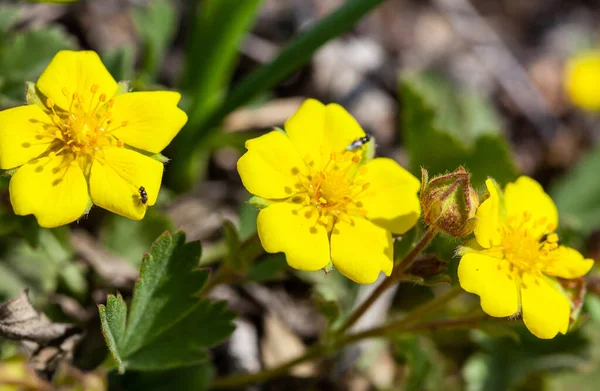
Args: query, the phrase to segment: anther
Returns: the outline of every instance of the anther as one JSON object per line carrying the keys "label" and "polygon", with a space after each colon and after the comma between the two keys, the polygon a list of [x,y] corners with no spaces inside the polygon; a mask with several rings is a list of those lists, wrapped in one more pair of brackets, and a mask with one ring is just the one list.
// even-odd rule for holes
{"label": "anther", "polygon": [[370,187],[370,183],[366,183],[362,185],[362,190],[366,190]]}
{"label": "anther", "polygon": [[116,144],[118,148],[119,147],[120,148],[124,146],[124,142],[120,140],[118,140]]}
{"label": "anther", "polygon": [[92,93],[96,93],[98,91],[99,87],[97,84],[93,84],[90,89],[90,90]]}
{"label": "anther", "polygon": [[126,125],[127,127],[128,122],[129,121],[122,121],[121,126],[125,127]]}
{"label": "anther", "polygon": [[355,163],[359,163],[361,161],[361,157],[357,155],[354,155],[352,158],[352,162]]}
{"label": "anther", "polygon": [[102,93],[99,98],[99,101],[103,103],[106,101],[106,94]]}
{"label": "anther", "polygon": [[54,106],[54,101],[52,99],[48,98],[46,100],[46,106],[49,108],[53,108]]}
{"label": "anther", "polygon": [[559,239],[557,234],[556,233],[552,233],[547,236],[546,241],[549,243],[557,243]]}
{"label": "anther", "polygon": [[531,211],[528,210],[523,213],[525,223],[526,222],[527,222],[531,220],[532,215]]}

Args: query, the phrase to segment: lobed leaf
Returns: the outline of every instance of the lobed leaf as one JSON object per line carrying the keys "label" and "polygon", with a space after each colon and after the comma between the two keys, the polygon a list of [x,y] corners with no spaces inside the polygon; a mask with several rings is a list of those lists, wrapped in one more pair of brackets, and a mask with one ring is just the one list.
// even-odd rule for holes
{"label": "lobed leaf", "polygon": [[106,307],[100,306],[102,326],[109,347],[122,372],[126,369],[149,370],[160,370],[194,365],[204,362],[207,358],[206,349],[220,342],[230,335],[234,329],[232,322],[234,315],[223,302],[213,302],[195,297],[208,279],[209,271],[197,269],[201,250],[200,242],[185,243],[185,233],[179,232],[171,236],[168,232],[157,239],[150,253],[144,257],[139,277],[135,287],[129,312],[120,296],[109,296]]}

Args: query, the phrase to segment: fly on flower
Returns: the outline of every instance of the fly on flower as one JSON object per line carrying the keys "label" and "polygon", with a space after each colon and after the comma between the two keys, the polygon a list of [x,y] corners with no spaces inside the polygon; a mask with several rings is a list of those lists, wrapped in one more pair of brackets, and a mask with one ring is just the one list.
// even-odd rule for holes
{"label": "fly on flower", "polygon": [[393,266],[393,251],[392,234],[402,234],[414,226],[421,213],[418,195],[420,181],[390,158],[368,159],[358,144],[364,145],[369,139],[356,120],[340,106],[335,104],[326,105],[309,98],[285,124],[285,133],[278,130],[248,141],[246,145],[248,150],[238,161],[238,170],[244,185],[249,192],[264,200],[268,206],[260,211],[257,221],[258,234],[265,250],[271,253],[284,252],[288,263],[293,268],[312,271],[326,268],[330,263],[345,276],[359,283],[373,283],[381,271],[390,276]]}
{"label": "fly on flower", "polygon": [[552,200],[537,182],[528,177],[520,177],[516,182],[508,184],[503,192],[492,180],[485,181],[489,196],[480,206],[476,215],[475,238],[462,247],[458,275],[461,286],[467,291],[480,296],[482,309],[489,315],[497,317],[507,317],[521,314],[528,329],[539,338],[554,338],[559,332],[565,334],[569,326],[571,304],[556,278],[573,279],[585,275],[593,265],[593,259],[586,259],[574,249],[561,245],[557,234],[558,212]]}
{"label": "fly on flower", "polygon": [[[177,107],[181,94],[165,91],[124,93],[93,51],[62,51],[57,53],[28,94],[28,104],[0,112],[0,169],[15,171],[9,185],[10,197],[15,213],[22,215],[34,214],[41,227],[56,227],[76,220],[87,212],[92,204],[129,218],[139,220],[145,215],[147,206],[153,206],[159,192],[164,167],[160,160],[152,158],[166,147],[187,121],[187,115]],[[136,202],[133,196],[139,193],[147,202]],[[144,197],[136,183],[144,183]]]}
{"label": "fly on flower", "polygon": [[366,135],[355,140],[346,147],[346,150],[351,151],[353,151],[362,147],[369,142],[372,138],[372,136],[368,134],[366,134]]}

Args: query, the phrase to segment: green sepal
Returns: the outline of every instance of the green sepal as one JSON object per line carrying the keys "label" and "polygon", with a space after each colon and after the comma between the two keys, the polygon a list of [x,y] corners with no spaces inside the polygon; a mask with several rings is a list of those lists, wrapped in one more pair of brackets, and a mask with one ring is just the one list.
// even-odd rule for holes
{"label": "green sepal", "polygon": [[164,164],[167,164],[171,159],[165,156],[160,153],[158,153],[153,155],[152,154],[151,158],[160,162]]}
{"label": "green sepal", "polygon": [[44,107],[44,105],[41,100],[37,92],[36,86],[34,82],[28,81],[26,81],[26,93],[25,95],[27,104],[31,105],[32,104],[39,105]]}
{"label": "green sepal", "polygon": [[328,264],[323,268],[324,272],[328,274],[329,273],[334,269],[334,266],[332,260],[330,259]]}
{"label": "green sepal", "polygon": [[266,199],[256,196],[252,196],[248,201],[248,203],[256,208],[256,209],[261,210],[269,206],[272,202]]}
{"label": "green sepal", "polygon": [[17,171],[19,167],[16,167],[16,168],[5,170],[1,173],[5,176],[7,176],[9,177],[13,175]]}
{"label": "green sepal", "polygon": [[126,93],[127,93],[131,91],[131,82],[127,80],[123,80],[118,82],[118,89],[115,95],[116,96]]}

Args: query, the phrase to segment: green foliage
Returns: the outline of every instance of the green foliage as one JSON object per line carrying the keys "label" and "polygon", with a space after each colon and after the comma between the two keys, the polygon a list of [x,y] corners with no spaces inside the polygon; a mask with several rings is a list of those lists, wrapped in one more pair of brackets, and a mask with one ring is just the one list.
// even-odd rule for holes
{"label": "green foliage", "polygon": [[129,372],[123,375],[119,375],[113,372],[109,376],[110,389],[127,390],[178,391],[201,391],[207,389],[212,378],[214,370],[208,361],[194,366],[164,371],[148,372]]}
{"label": "green foliage", "polygon": [[586,154],[569,173],[553,184],[550,193],[557,206],[562,224],[584,234],[588,234],[600,227],[600,182],[598,179],[598,173],[600,169],[600,148],[596,148]]}
{"label": "green foliage", "polygon": [[13,7],[2,5],[0,9],[0,54],[0,106],[4,107],[22,104],[26,88],[25,81],[36,79],[53,57],[59,50],[76,48],[74,40],[58,27],[47,27],[39,29],[16,32],[10,32],[11,26],[17,21],[18,13]]}
{"label": "green foliage", "polygon": [[83,277],[81,270],[71,263],[73,254],[66,240],[59,236],[59,230],[40,229],[38,242],[35,246],[29,243],[25,239],[17,240],[5,249],[0,258],[0,297],[7,298],[16,296],[26,288],[30,289],[35,298],[40,298],[56,291],[62,281],[73,295],[80,296],[87,291],[87,283]]}
{"label": "green foliage", "polygon": [[186,90],[194,97],[190,119],[190,127],[198,126],[204,122],[206,114],[214,110],[223,100],[225,89],[231,79],[239,51],[239,47],[253,22],[263,0],[208,0],[196,5],[193,28],[189,42],[186,69],[181,85]]}
{"label": "green foliage", "polygon": [[195,297],[208,279],[209,271],[197,269],[201,248],[199,242],[185,243],[185,236],[181,231],[172,236],[167,233],[158,238],[149,254],[145,256],[141,267],[140,276],[136,284],[129,312],[122,297],[109,295],[106,306],[100,305],[99,310],[106,341],[121,373],[127,369],[140,370],[162,370],[197,365],[207,360],[206,349],[220,342],[232,333],[234,328],[232,322],[234,314],[228,310],[225,302],[213,302]]}
{"label": "green foliage", "polygon": [[152,0],[147,7],[140,7],[135,10],[132,16],[134,21],[137,33],[141,39],[144,50],[143,51],[142,71],[140,77],[146,82],[153,82],[159,70],[169,45],[174,36],[175,32],[177,14],[174,3],[168,0]]}
{"label": "green foliage", "polygon": [[499,122],[492,109],[482,98],[458,91],[446,81],[437,76],[426,74],[407,74],[402,77],[400,89],[402,100],[402,132],[410,157],[411,169],[418,177],[421,167],[428,169],[432,175],[454,170],[462,164],[472,173],[472,182],[475,187],[481,186],[489,175],[502,184],[515,178],[517,173],[506,142],[502,136]]}
{"label": "green foliage", "polygon": [[132,80],[134,77],[134,72],[135,50],[133,46],[123,46],[101,53],[102,60],[106,67],[114,78],[119,81],[124,80]]}
{"label": "green foliage", "polygon": [[154,208],[149,208],[145,217],[142,221],[135,221],[116,215],[108,215],[105,222],[101,227],[100,238],[101,243],[133,265],[139,266],[141,261],[140,256],[151,246],[155,239],[165,231],[169,231],[173,229],[172,222],[168,217],[161,214]]}

